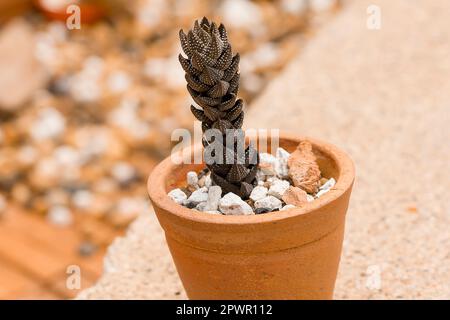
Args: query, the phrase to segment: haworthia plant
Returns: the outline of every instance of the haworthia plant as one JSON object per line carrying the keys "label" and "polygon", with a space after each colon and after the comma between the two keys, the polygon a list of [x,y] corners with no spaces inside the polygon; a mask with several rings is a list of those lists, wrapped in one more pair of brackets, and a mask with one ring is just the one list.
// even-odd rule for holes
{"label": "haworthia plant", "polygon": [[[224,194],[230,192],[237,194],[246,200],[256,183],[256,173],[258,161],[258,154],[251,146],[247,146],[242,156],[238,151],[238,145],[244,136],[241,128],[244,120],[243,103],[242,99],[236,99],[239,87],[239,61],[240,57],[238,53],[233,56],[232,49],[228,39],[226,30],[223,24],[217,25],[204,17],[201,21],[195,21],[193,29],[186,34],[181,29],[179,34],[182,48],[186,56],[179,54],[179,61],[186,74],[187,88],[198,107],[191,105],[191,111],[198,120],[202,122],[203,138],[203,143],[206,148],[211,142],[210,135],[206,134],[208,130],[214,130],[222,135],[222,152],[226,163],[219,162],[206,163],[211,172],[211,177],[213,182],[221,187]],[[231,145],[225,143],[230,134],[233,139]]]}

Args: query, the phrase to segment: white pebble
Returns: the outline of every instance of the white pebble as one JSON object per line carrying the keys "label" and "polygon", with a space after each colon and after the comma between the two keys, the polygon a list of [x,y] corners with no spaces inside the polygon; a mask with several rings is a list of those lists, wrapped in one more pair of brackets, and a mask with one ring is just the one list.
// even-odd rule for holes
{"label": "white pebble", "polygon": [[33,139],[38,140],[42,140],[47,139],[56,138],[62,134],[65,130],[66,124],[66,120],[62,114],[57,110],[53,108],[46,108],[41,110],[37,116],[37,118],[30,128],[30,133]]}
{"label": "white pebble", "polygon": [[297,207],[291,204],[288,204],[286,205],[279,210],[282,211],[283,211],[295,208]]}
{"label": "white pebble", "polygon": [[169,197],[178,204],[182,204],[187,198],[187,196],[181,189],[177,188],[170,191],[168,194]]}
{"label": "white pebble", "polygon": [[200,202],[200,203],[196,205],[195,209],[199,211],[205,211],[206,206],[207,202]]}
{"label": "white pebble", "polygon": [[70,210],[67,208],[63,206],[55,206],[51,208],[47,214],[47,218],[49,222],[55,225],[62,226],[67,226],[71,224],[72,224],[73,220],[72,214]]}
{"label": "white pebble", "polygon": [[121,183],[127,183],[134,179],[136,173],[134,167],[128,163],[124,162],[119,162],[112,167],[111,173],[114,178]]}
{"label": "white pebble", "polygon": [[331,10],[336,3],[336,0],[312,0],[310,3],[310,5],[313,11],[318,12],[322,11]]}
{"label": "white pebble", "polygon": [[258,185],[263,185],[265,181],[266,177],[266,176],[262,170],[258,169],[257,168],[256,179],[258,183]]}
{"label": "white pebble", "polygon": [[278,177],[282,178],[286,178],[288,175],[288,159],[290,155],[291,154],[284,149],[282,148],[277,148],[276,154],[276,158],[277,160],[275,164],[275,170]]}
{"label": "white pebble", "polygon": [[231,192],[230,192],[220,199],[219,204],[219,208],[221,212],[227,215],[250,215],[254,214],[254,213],[251,207],[237,195]]}
{"label": "white pebble", "polygon": [[245,0],[227,0],[222,3],[219,9],[220,14],[223,18],[225,24],[231,28],[237,28],[246,30],[253,33],[259,33],[264,31],[260,28],[263,26],[263,18],[262,13],[260,7],[251,1]]}
{"label": "white pebble", "polygon": [[202,188],[195,190],[190,196],[184,203],[185,204],[192,204],[197,205],[202,202],[206,202],[208,198],[208,190],[206,187],[202,187]]}
{"label": "white pebble", "polygon": [[310,202],[314,201],[314,196],[307,194],[307,201]]}
{"label": "white pebble", "polygon": [[191,186],[197,187],[198,185],[198,177],[197,173],[193,171],[189,171],[186,176],[187,178],[187,183],[190,187]]}
{"label": "white pebble", "polygon": [[298,14],[302,13],[306,11],[308,7],[308,0],[281,0],[281,6],[284,11],[294,14]]}
{"label": "white pebble", "polygon": [[281,199],[284,194],[287,190],[289,188],[290,184],[287,180],[276,180],[278,181],[274,181],[270,188],[267,194],[275,197],[279,199]]}
{"label": "white pebble", "polygon": [[212,184],[212,182],[210,174],[209,174],[205,177],[205,181],[204,183],[205,187],[210,188]]}
{"label": "white pebble", "polygon": [[271,154],[267,153],[260,153],[259,155],[260,159],[260,163],[264,163],[273,164],[277,161],[277,158]]}
{"label": "white pebble", "polygon": [[207,211],[216,211],[218,208],[220,199],[221,199],[222,190],[220,186],[211,186],[208,190],[208,197],[204,210]]}
{"label": "white pebble", "polygon": [[203,211],[206,213],[213,214],[217,214],[221,215],[222,213],[220,211],[216,210],[211,210],[213,211]]}
{"label": "white pebble", "polygon": [[335,184],[336,182],[334,178],[331,178],[318,189],[323,190],[328,190],[332,188]]}
{"label": "white pebble", "polygon": [[255,208],[267,208],[271,210],[272,211],[276,209],[281,209],[282,207],[282,202],[278,199],[275,197],[270,195],[266,197],[255,202]]}
{"label": "white pebble", "polygon": [[126,72],[120,71],[115,71],[108,77],[107,82],[108,88],[114,93],[121,93],[125,91],[129,88],[131,84],[131,80],[129,76]]}
{"label": "white pebble", "polygon": [[324,190],[319,190],[319,191],[315,196],[315,198],[319,198],[320,197],[329,191],[331,189],[322,189]]}
{"label": "white pebble", "polygon": [[266,187],[262,186],[256,186],[252,191],[250,195],[250,199],[254,201],[260,200],[261,199],[267,196],[268,190]]}
{"label": "white pebble", "polygon": [[89,208],[92,203],[93,200],[92,193],[86,190],[79,190],[74,193],[72,197],[72,201],[75,207],[82,209],[86,209]]}

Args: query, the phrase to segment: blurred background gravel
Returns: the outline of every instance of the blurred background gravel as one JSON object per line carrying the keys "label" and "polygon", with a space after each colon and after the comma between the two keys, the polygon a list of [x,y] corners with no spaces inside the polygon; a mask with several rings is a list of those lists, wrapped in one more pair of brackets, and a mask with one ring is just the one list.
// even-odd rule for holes
{"label": "blurred background gravel", "polygon": [[[177,128],[193,129],[194,122],[189,110],[190,100],[185,89],[184,73],[178,63],[178,29],[190,27],[194,20],[204,15],[226,24],[235,53],[241,52],[241,95],[248,104],[262,92],[269,81],[282,70],[321,25],[331,18],[342,4],[336,0],[212,0],[159,0],[111,1],[19,0],[0,1],[0,298],[71,298],[79,291],[65,287],[67,266],[74,264],[83,266],[83,287],[95,282],[101,272],[104,249],[137,215],[148,207],[145,181],[153,166],[171,151],[170,133]],[[82,20],[81,29],[68,30],[64,13],[68,5],[74,3],[80,5]]]}

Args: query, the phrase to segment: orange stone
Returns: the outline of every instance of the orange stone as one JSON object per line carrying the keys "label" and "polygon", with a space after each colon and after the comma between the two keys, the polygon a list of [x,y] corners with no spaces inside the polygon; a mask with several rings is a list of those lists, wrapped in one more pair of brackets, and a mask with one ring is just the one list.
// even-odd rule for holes
{"label": "orange stone", "polygon": [[296,206],[300,206],[305,203],[307,202],[307,193],[303,190],[301,188],[290,186],[287,191],[283,194],[282,199],[286,204],[290,204]]}
{"label": "orange stone", "polygon": [[289,176],[293,182],[294,186],[298,187],[302,189],[308,193],[312,194],[316,193],[319,186],[321,174],[320,170],[316,162],[316,158],[312,151],[312,147],[310,142],[306,141],[301,141],[298,146],[296,150],[291,154],[288,160]]}

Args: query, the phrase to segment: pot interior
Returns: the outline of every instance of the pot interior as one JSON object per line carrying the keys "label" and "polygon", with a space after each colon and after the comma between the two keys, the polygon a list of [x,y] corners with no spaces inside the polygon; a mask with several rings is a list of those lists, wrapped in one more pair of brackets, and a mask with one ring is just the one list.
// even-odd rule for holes
{"label": "pot interior", "polygon": [[[333,156],[322,147],[311,141],[313,145],[313,151],[316,156],[316,160],[323,177],[328,178],[333,178],[338,181],[340,172],[338,168],[337,161]],[[187,172],[192,171],[198,172],[206,167],[204,163],[200,164],[190,164],[182,163],[184,164],[174,165],[170,176],[166,177],[165,190],[168,192],[175,188],[186,187],[186,176]],[[301,139],[288,139],[280,137],[279,142],[279,146],[291,153],[295,150]],[[270,137],[265,145],[267,145],[268,153],[274,154],[276,150],[272,150]],[[193,152],[203,152],[203,149],[197,146]],[[261,139],[258,143],[262,143]]]}

